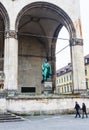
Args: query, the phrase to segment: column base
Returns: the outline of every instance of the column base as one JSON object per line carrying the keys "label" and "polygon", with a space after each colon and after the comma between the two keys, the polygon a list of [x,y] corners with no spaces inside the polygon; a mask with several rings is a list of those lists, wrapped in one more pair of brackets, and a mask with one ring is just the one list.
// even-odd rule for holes
{"label": "column base", "polygon": [[17,95],[18,95],[18,91],[16,90],[12,90],[4,89],[3,92],[6,96],[7,97],[11,97]]}
{"label": "column base", "polygon": [[87,91],[84,89],[77,90],[77,89],[73,91],[74,94],[81,95],[87,95]]}

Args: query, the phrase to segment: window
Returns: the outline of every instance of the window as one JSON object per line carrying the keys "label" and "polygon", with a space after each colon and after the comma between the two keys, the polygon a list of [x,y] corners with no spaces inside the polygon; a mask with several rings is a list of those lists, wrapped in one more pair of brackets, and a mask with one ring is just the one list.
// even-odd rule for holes
{"label": "window", "polygon": [[67,89],[69,93],[69,86],[67,86]]}
{"label": "window", "polygon": [[88,79],[86,79],[86,89],[88,89]]}
{"label": "window", "polygon": [[87,75],[87,67],[85,70],[85,75]]}
{"label": "window", "polygon": [[57,83],[58,85],[58,81],[57,79]]}
{"label": "window", "polygon": [[72,92],[72,86],[70,84],[70,92]]}
{"label": "window", "polygon": [[63,82],[63,78],[61,78],[62,84]]}
{"label": "window", "polygon": [[64,78],[64,83],[65,81],[65,76]]}
{"label": "window", "polygon": [[66,86],[64,86],[64,91],[66,94]]}
{"label": "window", "polygon": [[60,84],[60,80],[59,78],[59,82]]}
{"label": "window", "polygon": [[70,80],[72,80],[72,77],[70,73]]}
{"label": "window", "polygon": [[67,82],[68,80],[68,74],[67,76]]}

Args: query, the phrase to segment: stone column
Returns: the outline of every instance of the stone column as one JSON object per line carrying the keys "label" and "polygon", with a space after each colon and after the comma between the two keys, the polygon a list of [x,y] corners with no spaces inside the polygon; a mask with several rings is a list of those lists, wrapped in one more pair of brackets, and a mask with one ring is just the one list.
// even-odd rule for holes
{"label": "stone column", "polygon": [[85,69],[84,62],[83,47],[83,41],[84,40],[80,39],[74,38],[76,39],[72,39],[70,43],[71,49],[71,58],[72,66],[72,70],[73,74],[72,72],[73,76],[73,89],[74,93],[80,93],[85,91],[86,90],[85,83]]}
{"label": "stone column", "polygon": [[17,84],[18,78],[18,46],[17,35],[15,31],[10,31],[5,34],[5,39],[4,54],[4,68],[5,78],[4,89],[13,90],[17,90],[17,88],[18,82]]}
{"label": "stone column", "polygon": [[53,45],[51,47],[51,60],[52,72],[52,81],[53,83],[52,82],[53,87],[53,91],[55,94],[56,90],[56,63],[55,50],[55,43],[53,43]]}

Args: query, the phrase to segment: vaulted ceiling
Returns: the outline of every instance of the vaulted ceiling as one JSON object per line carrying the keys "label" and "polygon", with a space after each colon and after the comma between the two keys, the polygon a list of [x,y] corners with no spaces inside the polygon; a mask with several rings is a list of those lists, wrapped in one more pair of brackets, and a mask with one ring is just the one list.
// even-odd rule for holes
{"label": "vaulted ceiling", "polygon": [[[58,30],[60,30],[63,25],[62,23],[62,19],[60,18],[58,14],[49,9],[45,8],[33,8],[31,9],[26,12],[25,13],[21,18],[20,20],[18,30],[19,28],[19,33],[27,34],[28,35],[32,36],[36,36],[40,38],[40,39],[45,41],[46,42],[47,42],[46,39],[47,41],[46,36],[49,40],[49,42],[53,39],[52,37],[58,36]],[[56,34],[57,32],[57,36]]]}

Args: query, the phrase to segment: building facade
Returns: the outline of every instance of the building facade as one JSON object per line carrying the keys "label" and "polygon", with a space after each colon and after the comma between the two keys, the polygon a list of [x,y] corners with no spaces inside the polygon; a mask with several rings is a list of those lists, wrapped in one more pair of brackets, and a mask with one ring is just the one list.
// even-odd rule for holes
{"label": "building facade", "polygon": [[88,92],[89,90],[89,54],[87,55],[86,55],[84,59],[85,65],[85,76],[86,88]]}
{"label": "building facade", "polygon": [[[66,66],[65,66],[62,68],[58,70],[57,71],[56,84],[57,90],[56,88],[57,91],[56,92],[60,94],[70,94],[74,93],[73,83],[72,72],[72,64],[70,63]],[[89,54],[84,57],[85,69],[85,78],[86,90],[89,91]],[[83,80],[82,82],[84,82]]]}
{"label": "building facade", "polygon": [[11,90],[15,90],[21,92],[28,92],[41,93],[42,86],[41,82],[42,78],[41,71],[41,65],[44,59],[47,57],[52,67],[52,74],[53,92],[56,88],[56,83],[55,54],[56,42],[59,34],[62,27],[65,26],[68,31],[70,39],[69,40],[70,43],[71,57],[73,73],[72,74],[74,90],[75,92],[85,90],[85,82],[81,83],[85,78],[83,58],[83,45],[82,32],[81,23],[80,10],[79,1],[75,0],[51,0],[43,1],[45,0],[40,1],[36,0],[22,0],[24,1],[18,0],[0,0],[0,70],[4,72],[5,76],[4,84],[3,89]]}

